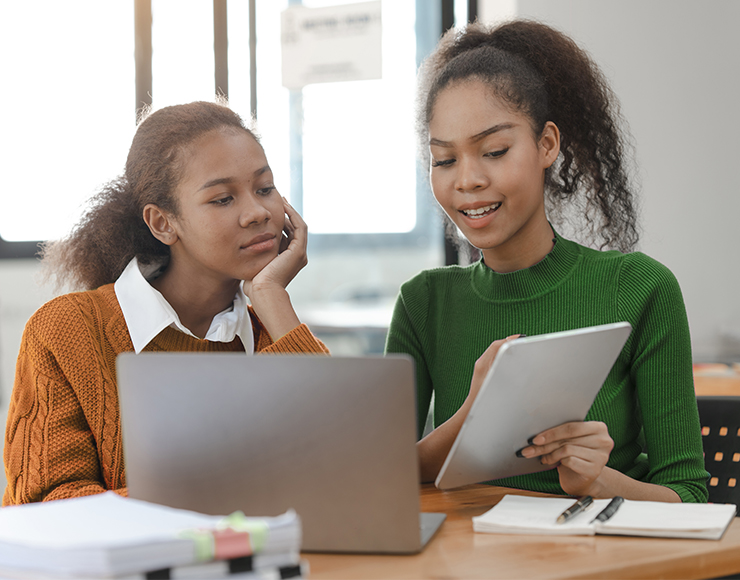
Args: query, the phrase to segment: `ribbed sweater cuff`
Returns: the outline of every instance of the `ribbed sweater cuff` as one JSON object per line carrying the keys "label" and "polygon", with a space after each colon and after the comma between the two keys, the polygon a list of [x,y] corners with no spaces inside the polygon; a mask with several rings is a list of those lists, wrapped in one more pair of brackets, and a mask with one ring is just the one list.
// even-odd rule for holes
{"label": "ribbed sweater cuff", "polygon": [[260,352],[267,353],[279,353],[286,354],[305,353],[328,354],[329,352],[325,345],[314,336],[306,324],[302,324],[297,327]]}

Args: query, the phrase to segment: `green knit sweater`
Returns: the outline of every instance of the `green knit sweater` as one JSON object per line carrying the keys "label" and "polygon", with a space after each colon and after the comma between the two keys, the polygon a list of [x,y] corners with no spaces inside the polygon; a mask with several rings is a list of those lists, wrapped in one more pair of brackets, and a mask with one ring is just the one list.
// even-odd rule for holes
{"label": "green knit sweater", "polygon": [[[607,465],[637,480],[663,485],[676,491],[683,501],[703,502],[708,498],[699,421],[693,386],[690,338],[686,313],[679,285],[669,269],[641,253],[598,252],[557,236],[554,248],[541,262],[527,269],[505,274],[495,273],[481,261],[467,267],[454,266],[424,271],[402,286],[385,346],[388,353],[409,353],[416,361],[419,436],[434,392],[434,426],[442,424],[458,410],[468,394],[475,361],[493,341],[518,333],[533,335],[628,320],[634,329],[585,419],[605,422],[615,445]],[[496,485],[562,494],[557,471],[553,470],[497,480]]]}

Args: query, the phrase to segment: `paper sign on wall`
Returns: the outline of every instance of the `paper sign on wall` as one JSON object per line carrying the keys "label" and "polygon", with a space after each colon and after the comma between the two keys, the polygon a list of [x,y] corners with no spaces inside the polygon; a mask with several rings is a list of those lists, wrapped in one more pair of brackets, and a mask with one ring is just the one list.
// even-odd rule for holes
{"label": "paper sign on wall", "polygon": [[308,84],[314,83],[378,79],[382,77],[381,52],[381,0],[320,8],[309,8],[299,5],[290,7],[281,13],[282,61],[282,85],[290,89],[299,89]]}

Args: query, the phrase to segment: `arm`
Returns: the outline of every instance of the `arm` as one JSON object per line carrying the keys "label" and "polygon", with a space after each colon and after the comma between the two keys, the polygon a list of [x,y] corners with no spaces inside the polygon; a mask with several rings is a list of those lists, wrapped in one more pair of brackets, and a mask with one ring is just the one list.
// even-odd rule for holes
{"label": "arm", "polygon": [[417,443],[417,450],[419,455],[421,478],[421,482],[431,482],[435,480],[467,416],[500,347],[507,341],[517,337],[518,335],[493,342],[475,363],[473,376],[469,393],[461,407],[457,410],[453,416]]}
{"label": "arm", "polygon": [[663,266],[639,254],[627,256],[620,278],[619,318],[632,321],[634,329],[625,349],[629,354],[629,378],[635,389],[637,409],[641,416],[649,467],[648,473],[639,480],[606,466],[613,444],[605,425],[599,422],[571,423],[544,432],[533,440],[534,446],[522,451],[526,458],[539,455],[547,465],[557,465],[561,486],[568,494],[601,497],[619,495],[631,499],[663,501],[706,501],[706,472],[704,468],[700,430],[693,386],[689,330],[681,292],[675,277]]}
{"label": "arm", "polygon": [[676,492],[667,487],[637,480],[611,468],[606,466],[613,444],[605,424],[597,421],[571,422],[540,433],[532,439],[533,445],[522,450],[522,455],[528,458],[539,456],[543,464],[557,466],[561,486],[568,495],[579,496],[590,495],[596,498],[610,498],[618,495],[628,499],[673,502],[680,502],[681,498]]}
{"label": "arm", "polygon": [[[403,286],[395,305],[386,340],[385,353],[390,354],[396,353],[410,355],[414,361],[417,397],[417,439],[422,437],[433,394],[433,387],[429,370],[424,353],[424,348],[420,337],[426,336],[425,331],[415,325],[424,323],[419,321],[413,321],[408,311]],[[423,303],[418,310],[426,310]]]}
{"label": "arm", "polygon": [[[434,387],[426,360],[423,338],[429,337],[429,330],[425,326],[427,319],[421,316],[411,317],[410,311],[421,313],[427,310],[425,299],[428,293],[423,286],[414,291],[410,289],[413,284],[420,285],[427,281],[423,278],[417,278],[402,288],[394,310],[386,345],[386,353],[403,353],[411,355],[415,362],[417,391],[417,407],[418,435],[421,439]],[[417,443],[420,466],[420,478],[422,482],[434,481],[467,415],[498,350],[505,341],[499,340],[491,344],[475,364],[470,390],[462,405],[452,416]],[[413,299],[406,294],[413,294]]]}
{"label": "arm", "polygon": [[[53,325],[54,320],[36,314],[29,322],[24,333],[17,365],[15,382],[8,413],[4,454],[7,483],[2,505],[16,504],[88,495],[105,491],[95,439],[72,386],[62,373],[55,356],[47,345],[52,337],[42,337],[43,329]],[[57,340],[64,340],[65,333],[59,331]],[[119,493],[125,495],[126,489],[119,489]]]}

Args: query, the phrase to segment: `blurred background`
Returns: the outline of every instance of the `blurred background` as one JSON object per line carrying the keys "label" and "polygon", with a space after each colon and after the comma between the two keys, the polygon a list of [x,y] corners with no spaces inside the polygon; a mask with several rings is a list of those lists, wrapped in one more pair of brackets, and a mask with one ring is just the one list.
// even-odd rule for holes
{"label": "blurred background", "polygon": [[54,291],[38,284],[37,243],[68,233],[91,193],[121,172],[139,110],[143,105],[162,106],[227,95],[233,108],[246,117],[254,116],[280,191],[301,211],[310,227],[309,265],[289,287],[298,313],[337,355],[381,353],[398,285],[422,269],[468,260],[444,240],[442,223],[415,155],[414,112],[416,69],[446,28],[476,19],[491,22],[518,16],[535,18],[560,28],[588,50],[603,70],[619,97],[635,149],[635,176],[640,184],[643,234],[640,249],[672,268],[682,286],[689,316],[695,362],[740,362],[739,231],[740,178],[736,169],[740,123],[736,111],[740,98],[740,2],[733,0],[383,0],[376,3],[380,10],[382,74],[371,80],[314,83],[289,90],[282,85],[281,13],[298,5],[316,9],[354,3],[336,0],[69,0],[25,0],[0,2],[0,102],[3,112],[0,206],[0,409],[6,409],[21,335],[26,320]]}

